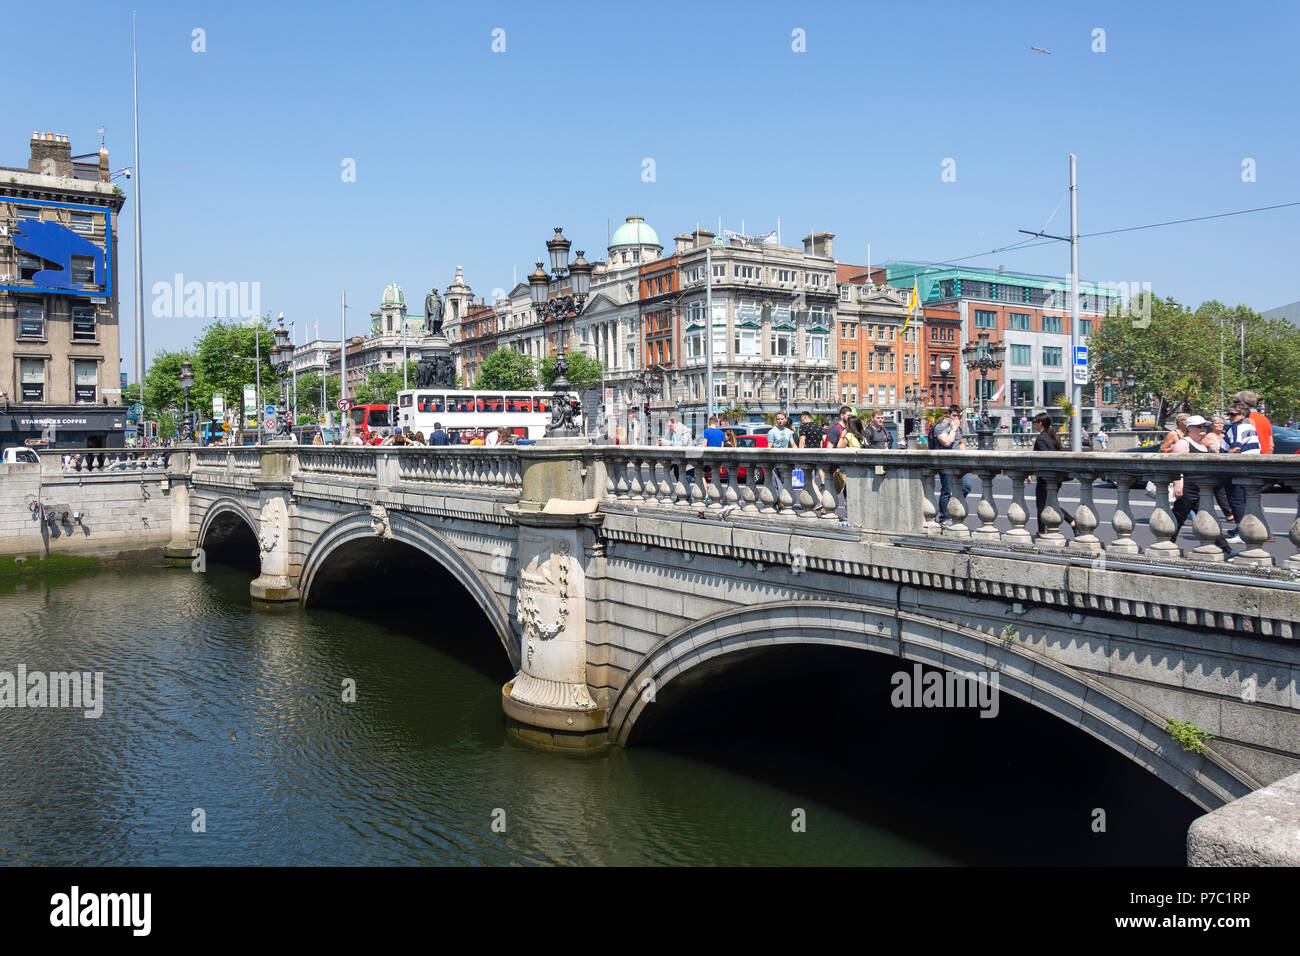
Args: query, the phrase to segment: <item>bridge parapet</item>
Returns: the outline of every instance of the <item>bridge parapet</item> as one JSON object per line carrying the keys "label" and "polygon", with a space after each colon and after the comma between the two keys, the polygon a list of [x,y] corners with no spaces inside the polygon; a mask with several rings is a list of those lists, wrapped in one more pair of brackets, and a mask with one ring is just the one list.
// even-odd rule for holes
{"label": "bridge parapet", "polygon": [[[1300,571],[1300,515],[1283,528],[1271,528],[1260,493],[1275,484],[1300,490],[1300,457],[1266,456],[873,451],[706,448],[671,449],[619,446],[600,449],[607,466],[605,505],[612,509],[646,510],[722,518],[733,524],[836,522],[842,508],[849,526],[872,537],[916,536],[1007,548],[1024,552],[1063,551],[1104,560],[1117,558],[1155,567],[1170,562],[1224,565],[1225,553],[1215,544],[1221,530],[1212,512],[1212,491],[1225,480],[1241,488],[1245,513],[1238,527],[1245,547],[1227,564],[1265,569],[1281,565],[1277,578],[1290,578]],[[1200,487],[1201,504],[1193,524],[1200,545],[1184,550],[1176,541],[1177,525],[1170,493],[1184,481]],[[971,529],[963,496],[954,493],[947,505],[948,525],[940,526],[935,481],[945,474],[955,489],[972,473],[981,479],[980,499],[974,513],[980,524]],[[1143,548],[1132,538],[1137,522],[1132,495],[1149,485],[1154,491],[1150,530],[1156,541]],[[1074,517],[1075,537],[1069,541],[1059,531],[1066,518],[1058,496],[1062,483],[1078,481],[1081,498]],[[1025,493],[1040,481],[1046,492],[1038,535],[1029,533]],[[1104,486],[1116,488],[1114,512],[1104,526],[1099,518],[1094,489]],[[1010,529],[996,527],[1003,512],[994,493],[994,480],[1008,478],[1012,502],[1004,510]],[[1277,533],[1290,539],[1291,552],[1278,562],[1261,546]]]}

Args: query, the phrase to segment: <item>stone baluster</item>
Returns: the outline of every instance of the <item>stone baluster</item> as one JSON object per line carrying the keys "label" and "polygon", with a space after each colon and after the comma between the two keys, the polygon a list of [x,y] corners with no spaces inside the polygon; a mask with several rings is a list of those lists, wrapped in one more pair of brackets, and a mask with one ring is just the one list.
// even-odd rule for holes
{"label": "stone baluster", "polygon": [[736,469],[739,477],[739,472],[742,467],[745,471],[745,479],[743,484],[739,486],[741,512],[747,515],[758,514],[757,483],[761,465],[756,459],[751,458],[744,461],[738,462]]}
{"label": "stone baluster", "polygon": [[626,455],[620,454],[613,457],[611,461],[612,470],[616,477],[614,482],[615,496],[618,500],[627,501],[630,497],[630,487],[628,479],[629,467],[629,460]]}
{"label": "stone baluster", "polygon": [[750,473],[749,481],[753,483],[757,481],[758,469],[762,468],[762,482],[754,486],[759,513],[766,516],[775,516],[777,512],[776,504],[777,500],[772,488],[774,481],[770,468],[765,463],[759,462]]}
{"label": "stone baluster", "polygon": [[[923,471],[922,486],[922,506],[923,520],[922,529],[923,533],[929,536],[937,536],[941,534],[942,527],[937,521],[937,501],[935,489],[936,485],[937,471],[932,469],[927,469]],[[828,480],[834,480],[829,469],[828,469]]]}
{"label": "stone baluster", "polygon": [[977,513],[982,525],[971,534],[976,541],[988,543],[1001,543],[1001,534],[995,525],[998,515],[996,502],[993,492],[993,483],[997,472],[989,469],[978,472],[981,484],[981,499],[977,506]]}
{"label": "stone baluster", "polygon": [[[839,502],[829,478],[824,482],[817,480],[817,470],[815,466],[802,463],[799,467],[803,470],[805,485],[809,487],[815,487],[815,495],[819,496],[822,512],[821,516],[823,520],[839,522],[839,516],[837,510]],[[863,482],[864,489],[867,483]]]}
{"label": "stone baluster", "polygon": [[633,454],[629,461],[629,471],[628,498],[636,505],[643,501],[643,487],[641,479],[641,461]]}
{"label": "stone baluster", "polygon": [[797,517],[815,520],[821,518],[821,509],[823,504],[820,493],[816,492],[813,482],[808,481],[806,474],[801,489],[793,489],[793,472],[799,466],[795,464],[783,464],[781,468],[782,476],[785,484],[791,487],[791,492],[797,504]]}
{"label": "stone baluster", "polygon": [[730,506],[737,506],[740,500],[738,472],[739,468],[737,458],[733,455],[729,455],[726,470],[725,505]]}
{"label": "stone baluster", "polygon": [[1074,521],[1074,536],[1069,545],[1069,549],[1097,555],[1103,551],[1100,539],[1094,533],[1099,523],[1094,500],[1094,484],[1097,477],[1094,473],[1085,472],[1077,475],[1080,486],[1080,503],[1075,512]]}
{"label": "stone baluster", "polygon": [[701,465],[708,473],[707,477],[702,474],[701,481],[705,483],[705,499],[706,507],[711,510],[717,510],[721,508],[723,503],[723,495],[721,483],[721,459],[715,456],[704,460]]}
{"label": "stone baluster", "polygon": [[674,462],[668,460],[651,461],[652,477],[657,477],[657,481],[652,481],[655,492],[655,497],[658,504],[667,507],[672,505],[672,469],[668,466]]}
{"label": "stone baluster", "polygon": [[675,499],[675,485],[680,481],[682,469],[686,466],[675,457],[671,463],[677,467],[677,477],[674,478],[672,469],[668,467],[669,461],[664,461],[659,486],[659,502],[665,507],[671,507]]}
{"label": "stone baluster", "polygon": [[687,459],[679,462],[679,470],[673,485],[673,504],[680,511],[688,511],[692,505],[691,497],[695,487],[695,480],[698,470],[693,467],[694,463],[693,459]]}
{"label": "stone baluster", "polygon": [[1131,490],[1135,480],[1133,475],[1118,474],[1113,476],[1116,487],[1117,502],[1111,522],[1115,535],[1114,540],[1106,548],[1107,553],[1121,555],[1137,555],[1140,549],[1132,537],[1132,532],[1135,526],[1130,499]]}
{"label": "stone baluster", "polygon": [[[1186,555],[1188,559],[1212,562],[1223,562],[1226,556],[1215,542],[1221,534],[1219,523],[1211,508],[1205,506],[1206,499],[1204,495],[1191,525],[1201,543]],[[1213,488],[1214,478],[1206,475],[1203,479],[1197,479],[1201,488]]]}
{"label": "stone baluster", "polygon": [[[1266,479],[1255,476],[1236,479],[1236,483],[1244,487],[1246,498],[1246,516],[1238,525],[1238,532],[1248,547],[1237,555],[1233,563],[1265,567],[1274,565],[1273,557],[1261,546],[1271,537],[1261,502],[1261,491]],[[1208,511],[1213,504],[1213,497],[1204,491],[1201,500],[1201,507]]]}
{"label": "stone baluster", "polygon": [[952,487],[952,491],[947,509],[951,524],[941,530],[944,537],[969,538],[970,530],[966,525],[967,510],[961,493],[963,480],[965,472],[964,468],[953,469],[945,466],[944,471],[949,477]]}
{"label": "stone baluster", "polygon": [[1156,487],[1155,506],[1149,520],[1149,527],[1156,541],[1145,549],[1146,556],[1163,560],[1176,559],[1181,557],[1181,550],[1175,541],[1176,527],[1169,500],[1169,490],[1173,480],[1169,475],[1157,474],[1151,478]]}
{"label": "stone baluster", "polygon": [[1038,517],[1039,533],[1035,542],[1040,548],[1061,549],[1066,548],[1066,541],[1059,528],[1063,520],[1058,499],[1061,478],[1059,474],[1048,472],[1038,472],[1034,480],[1043,482],[1046,489],[1046,500],[1043,508]]}
{"label": "stone baluster", "polygon": [[1003,539],[1006,544],[1018,547],[1028,547],[1033,545],[1033,537],[1027,529],[1028,513],[1025,500],[1026,479],[1029,473],[1017,469],[1006,472],[1011,481],[1012,501],[1007,510],[1007,515],[1010,526]]}

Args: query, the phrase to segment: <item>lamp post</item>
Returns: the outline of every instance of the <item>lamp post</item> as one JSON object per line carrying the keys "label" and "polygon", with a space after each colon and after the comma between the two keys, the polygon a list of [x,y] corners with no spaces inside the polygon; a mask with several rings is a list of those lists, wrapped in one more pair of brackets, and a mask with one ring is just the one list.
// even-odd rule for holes
{"label": "lamp post", "polygon": [[966,365],[972,369],[978,369],[980,373],[980,389],[981,409],[977,433],[977,448],[984,451],[993,450],[993,431],[988,414],[987,375],[989,371],[999,369],[1002,365],[1006,347],[999,343],[989,343],[989,332],[979,332],[977,343],[969,343],[961,349]]}
{"label": "lamp post", "polygon": [[949,381],[953,374],[952,361],[949,357],[943,357],[938,363],[938,368],[941,379],[940,386],[940,392],[936,399],[936,404],[951,404],[948,401],[951,387]]}
{"label": "lamp post", "polygon": [[642,397],[641,405],[643,410],[642,419],[642,436],[645,444],[649,445],[649,417],[644,410],[647,403],[653,398],[658,398],[662,393],[662,383],[657,374],[663,371],[661,367],[656,364],[651,364],[641,370],[634,381],[634,388]]}
{"label": "lamp post", "polygon": [[184,395],[184,420],[178,437],[181,443],[194,443],[194,433],[189,411],[188,402],[189,394],[193,384],[192,364],[187,358],[182,363],[179,379],[179,383]]}
{"label": "lamp post", "polygon": [[550,259],[551,271],[549,276],[540,260],[536,262],[536,269],[528,278],[533,309],[543,323],[555,320],[556,377],[553,385],[555,390],[551,403],[552,420],[547,426],[547,437],[576,437],[579,433],[573,422],[572,400],[569,396],[570,384],[567,379],[569,334],[577,317],[582,314],[590,291],[590,281],[594,267],[583,258],[583,250],[577,250],[575,259],[570,263],[567,258],[572,242],[563,236],[561,227],[554,227],[554,236],[546,243]]}
{"label": "lamp post", "polygon": [[279,405],[275,423],[273,441],[280,442],[292,441],[292,430],[293,422],[285,391],[287,374],[292,360],[293,348],[289,341],[289,334],[283,323],[283,313],[281,313],[278,324],[274,331],[274,342],[270,354],[271,363],[278,380]]}

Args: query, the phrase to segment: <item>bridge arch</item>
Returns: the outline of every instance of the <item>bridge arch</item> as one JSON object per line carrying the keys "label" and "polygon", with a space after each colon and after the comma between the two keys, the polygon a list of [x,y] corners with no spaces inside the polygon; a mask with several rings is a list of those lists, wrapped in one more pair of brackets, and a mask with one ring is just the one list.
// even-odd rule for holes
{"label": "bridge arch", "polygon": [[625,747],[634,726],[656,696],[677,679],[710,660],[723,667],[728,656],[784,645],[835,645],[869,651],[954,672],[997,672],[999,689],[1095,737],[1154,774],[1207,811],[1253,791],[1262,785],[1241,769],[1216,754],[1200,755],[1182,750],[1164,730],[1165,718],[1071,668],[1030,652],[1008,639],[926,615],[834,601],[792,604],[787,601],[724,611],[692,622],[660,641],[633,667],[609,706],[609,738]]}
{"label": "bridge arch", "polygon": [[[508,656],[512,667],[518,670],[520,663],[520,640],[505,609],[474,566],[461,551],[430,527],[400,512],[389,511],[387,517],[392,540],[409,546],[425,554],[441,566],[466,590],[492,627]],[[332,554],[351,542],[376,540],[369,511],[348,515],[326,528],[308,552],[299,577],[300,603],[306,605],[316,578]]]}
{"label": "bridge arch", "polygon": [[232,515],[242,520],[256,539],[259,529],[259,522],[242,503],[232,497],[221,497],[212,503],[207,509],[201,522],[197,538],[197,546],[202,547],[222,515]]}

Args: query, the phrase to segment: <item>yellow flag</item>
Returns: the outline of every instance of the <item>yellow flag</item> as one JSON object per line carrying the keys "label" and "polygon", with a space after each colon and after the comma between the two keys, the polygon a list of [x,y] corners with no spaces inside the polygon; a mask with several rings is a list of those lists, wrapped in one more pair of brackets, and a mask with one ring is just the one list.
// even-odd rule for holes
{"label": "yellow flag", "polygon": [[905,333],[909,325],[914,312],[919,306],[919,297],[916,279],[914,279],[913,289],[909,295],[908,306],[908,316],[902,331]]}

